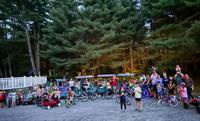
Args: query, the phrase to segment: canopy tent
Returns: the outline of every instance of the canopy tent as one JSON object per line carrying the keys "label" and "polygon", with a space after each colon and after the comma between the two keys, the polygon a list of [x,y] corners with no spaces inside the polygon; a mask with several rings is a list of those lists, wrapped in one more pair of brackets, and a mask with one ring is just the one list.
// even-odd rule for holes
{"label": "canopy tent", "polygon": [[97,77],[112,77],[117,75],[114,74],[101,74],[97,75]]}
{"label": "canopy tent", "polygon": [[94,78],[94,76],[92,75],[89,75],[85,76],[77,76],[76,79],[83,79],[90,78]]}
{"label": "canopy tent", "polygon": [[118,77],[131,77],[136,75],[132,73],[120,73],[122,74],[117,74]]}

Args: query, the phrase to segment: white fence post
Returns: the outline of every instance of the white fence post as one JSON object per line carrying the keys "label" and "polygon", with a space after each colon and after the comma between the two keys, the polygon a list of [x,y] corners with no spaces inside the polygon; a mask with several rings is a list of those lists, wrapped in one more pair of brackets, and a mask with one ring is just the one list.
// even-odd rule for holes
{"label": "white fence post", "polygon": [[26,76],[23,77],[23,83],[24,81],[23,86],[24,87],[26,87]]}
{"label": "white fence post", "polygon": [[14,79],[15,78],[11,77],[11,86],[9,87],[14,88]]}

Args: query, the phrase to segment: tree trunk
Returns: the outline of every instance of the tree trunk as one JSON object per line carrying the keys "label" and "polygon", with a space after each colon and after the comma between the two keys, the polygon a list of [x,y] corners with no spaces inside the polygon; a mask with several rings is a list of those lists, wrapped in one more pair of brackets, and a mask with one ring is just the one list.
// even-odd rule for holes
{"label": "tree trunk", "polygon": [[132,54],[133,49],[132,51],[133,40],[131,40],[130,47],[130,58],[131,70],[132,74],[133,72],[133,52]]}
{"label": "tree trunk", "polygon": [[4,77],[7,77],[7,67],[5,62],[4,65]]}
{"label": "tree trunk", "polygon": [[28,48],[30,59],[33,71],[34,71],[34,75],[37,75],[37,72],[34,60],[33,56],[31,43],[29,34],[28,29],[28,24],[25,29],[26,38],[28,46]]}
{"label": "tree trunk", "polygon": [[39,44],[40,36],[39,29],[39,25],[38,23],[38,27],[37,38],[36,51],[36,62],[38,63],[36,63],[38,75],[40,75],[40,42]]}
{"label": "tree trunk", "polygon": [[1,64],[0,66],[0,77],[3,77],[3,72],[2,71]]}
{"label": "tree trunk", "polygon": [[8,63],[10,78],[12,75],[12,71],[11,62],[11,58],[9,54],[8,55]]}
{"label": "tree trunk", "polygon": [[34,29],[34,33],[35,47],[35,61],[37,74],[40,75],[40,58],[39,54],[40,48],[39,41],[40,37],[39,30],[39,24],[36,23]]}
{"label": "tree trunk", "polygon": [[35,54],[36,58],[35,56],[36,62],[37,72],[39,76],[40,74],[40,58],[39,54],[40,48],[39,42],[37,42],[36,45],[35,52],[36,50]]}

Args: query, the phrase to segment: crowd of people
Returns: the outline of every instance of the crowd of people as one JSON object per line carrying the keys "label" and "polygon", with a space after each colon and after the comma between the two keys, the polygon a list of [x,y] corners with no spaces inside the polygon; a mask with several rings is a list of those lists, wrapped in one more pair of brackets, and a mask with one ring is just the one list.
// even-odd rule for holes
{"label": "crowd of people", "polygon": [[[69,100],[72,101],[76,92],[75,93],[75,89],[77,89],[85,91],[93,86],[100,88],[104,88],[105,86],[108,90],[112,90],[113,93],[119,95],[120,97],[120,106],[121,110],[126,110],[127,106],[126,105],[126,97],[128,94],[135,97],[136,105],[136,110],[140,112],[142,111],[142,99],[144,96],[143,92],[145,88],[146,89],[149,97],[153,97],[159,99],[161,99],[163,95],[172,96],[177,95],[181,103],[182,104],[193,98],[192,92],[194,88],[194,83],[191,77],[190,78],[188,74],[183,74],[179,65],[177,65],[175,69],[176,69],[176,73],[172,76],[168,76],[167,73],[162,73],[162,75],[158,74],[155,67],[152,68],[152,71],[151,75],[140,74],[140,75],[134,77],[126,78],[119,78],[115,76],[111,77],[113,78],[96,79],[93,81],[86,79],[81,79],[77,80],[71,79],[66,79],[62,83],[63,86],[64,84],[67,88],[66,92]],[[48,94],[48,98],[49,100],[62,98],[61,95],[62,91],[58,89],[58,84],[52,82],[48,85],[50,86],[45,86],[37,85],[37,86],[30,89],[29,90],[29,97],[35,95],[36,104],[38,104],[39,106],[39,101],[43,94]],[[24,93],[19,91],[14,90],[6,94],[1,91],[0,93],[0,97],[1,105],[3,100],[3,96],[5,96],[7,100],[7,104],[10,104],[9,107],[16,106],[19,101],[19,97],[23,98],[22,94]]]}

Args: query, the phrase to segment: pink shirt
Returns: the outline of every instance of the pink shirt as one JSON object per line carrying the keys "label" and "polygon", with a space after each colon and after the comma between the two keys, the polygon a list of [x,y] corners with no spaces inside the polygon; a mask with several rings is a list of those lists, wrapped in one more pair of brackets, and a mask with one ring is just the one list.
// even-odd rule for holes
{"label": "pink shirt", "polygon": [[180,96],[183,97],[188,97],[187,92],[187,88],[185,87],[180,87],[179,90]]}

